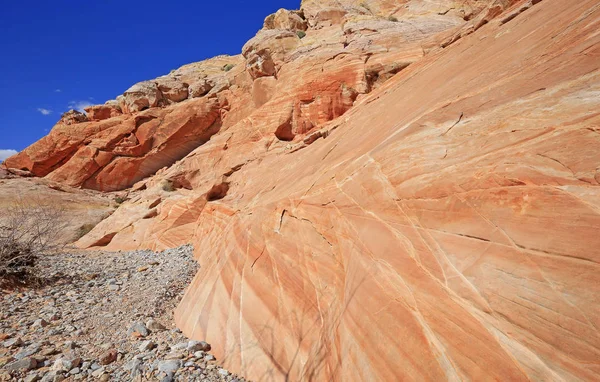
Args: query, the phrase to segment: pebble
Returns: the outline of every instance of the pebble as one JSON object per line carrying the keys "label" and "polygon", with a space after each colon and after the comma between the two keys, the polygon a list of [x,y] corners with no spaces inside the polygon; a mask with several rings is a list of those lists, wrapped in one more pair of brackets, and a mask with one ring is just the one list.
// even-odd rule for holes
{"label": "pebble", "polygon": [[31,327],[34,328],[43,328],[49,325],[47,321],[43,319],[39,319],[35,321],[34,322]]}
{"label": "pebble", "polygon": [[160,372],[171,373],[175,373],[181,366],[181,361],[177,360],[165,360],[167,361],[162,361],[158,363],[158,371]]}
{"label": "pebble", "polygon": [[198,351],[208,351],[212,348],[211,347],[207,342],[203,341],[193,341],[193,340],[188,342],[187,346],[187,350],[192,353]]}
{"label": "pebble", "polygon": [[8,348],[15,347],[19,347],[23,345],[24,344],[20,337],[16,337],[5,341],[3,344],[3,346]]}
{"label": "pebble", "polygon": [[138,348],[140,352],[146,352],[152,350],[156,345],[155,343],[149,340],[145,341],[143,341],[140,345],[140,347]]}
{"label": "pebble", "polygon": [[9,371],[15,371],[23,369],[26,370],[31,370],[37,367],[37,361],[33,358],[27,357],[22,359],[21,359],[5,365],[4,368]]}
{"label": "pebble", "polygon": [[111,349],[99,356],[99,361],[101,365],[107,365],[116,361],[118,356],[118,351],[115,349]]}
{"label": "pebble", "polygon": [[146,324],[146,326],[149,330],[154,331],[161,331],[166,329],[164,325],[163,325],[159,322],[153,319],[149,319]]}
{"label": "pebble", "polygon": [[150,333],[148,329],[146,327],[142,322],[134,322],[130,328],[128,332],[129,335],[132,335],[137,337],[142,336],[140,337],[145,337],[149,335]]}

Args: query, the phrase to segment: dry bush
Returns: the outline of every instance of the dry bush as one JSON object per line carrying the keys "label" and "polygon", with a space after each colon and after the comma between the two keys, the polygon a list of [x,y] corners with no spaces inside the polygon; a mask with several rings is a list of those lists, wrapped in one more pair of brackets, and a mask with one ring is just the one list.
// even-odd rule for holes
{"label": "dry bush", "polygon": [[29,278],[35,275],[34,271],[37,258],[43,255],[47,255],[59,249],[60,245],[60,238],[66,225],[64,209],[59,206],[55,206],[41,199],[32,198],[26,199],[19,198],[10,207],[0,208],[0,283],[6,283],[12,281],[23,283]]}

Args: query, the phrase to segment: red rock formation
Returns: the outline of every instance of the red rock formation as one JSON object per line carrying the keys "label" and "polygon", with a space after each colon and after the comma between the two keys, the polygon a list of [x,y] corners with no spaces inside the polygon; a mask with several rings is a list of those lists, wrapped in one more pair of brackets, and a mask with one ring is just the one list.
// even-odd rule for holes
{"label": "red rock formation", "polygon": [[109,103],[104,105],[96,105],[88,107],[85,110],[88,120],[93,121],[98,121],[118,116],[122,114],[121,107],[117,104]]}
{"label": "red rock formation", "polygon": [[[61,181],[82,180],[86,172],[97,171],[80,184],[92,188],[133,186],[129,201],[77,243],[81,248],[103,246],[107,249],[168,248],[192,241],[201,269],[176,312],[177,324],[191,337],[208,340],[227,368],[258,380],[596,380],[600,374],[600,255],[599,132],[600,80],[600,10],[595,1],[405,1],[304,1],[299,13],[278,12],[282,30],[275,29],[275,15],[264,22],[267,29],[246,45],[243,57],[221,58],[179,69],[172,74],[182,82],[211,81],[210,90],[197,86],[197,98],[103,121],[77,124],[78,130],[60,124],[36,146],[7,161],[10,166],[55,178],[74,161]],[[193,113],[211,131],[211,137],[173,155],[161,156],[191,136],[206,134],[207,129],[185,121]],[[294,15],[302,15],[308,25],[305,38],[295,33]],[[221,129],[212,133],[207,115],[214,115]],[[103,165],[104,151],[119,158]],[[124,184],[114,180],[127,173]],[[130,175],[147,168],[142,177]]]}

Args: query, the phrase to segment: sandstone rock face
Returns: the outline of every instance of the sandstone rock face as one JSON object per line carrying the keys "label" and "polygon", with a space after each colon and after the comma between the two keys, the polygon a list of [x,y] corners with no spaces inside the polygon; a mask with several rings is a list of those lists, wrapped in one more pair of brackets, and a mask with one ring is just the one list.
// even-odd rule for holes
{"label": "sandstone rock face", "polygon": [[192,100],[178,108],[151,109],[136,115],[127,115],[98,122],[88,122],[75,125],[56,125],[50,134],[16,156],[8,159],[4,164],[8,167],[27,169],[37,176],[45,176],[49,179],[71,186],[89,188],[102,191],[113,191],[125,188],[182,158],[195,148],[205,142],[220,129],[219,105],[217,101],[202,98]]}
{"label": "sandstone rock face", "polygon": [[98,121],[102,120],[107,119],[121,115],[122,113],[121,109],[119,105],[111,104],[106,104],[104,105],[97,105],[91,106],[85,109],[87,115],[87,119],[91,121]]}
{"label": "sandstone rock face", "polygon": [[[136,123],[127,121],[154,116],[141,137],[155,136],[164,127],[152,129],[154,119],[171,117],[181,126],[192,102],[209,108],[221,128],[186,155],[151,168],[154,177],[130,177],[129,200],[75,244],[83,248],[128,249],[166,249],[192,241],[201,268],[176,312],[177,323],[187,335],[208,341],[228,369],[257,380],[597,380],[600,370],[600,285],[598,232],[600,228],[599,151],[600,36],[596,33],[600,12],[595,1],[405,1],[304,1],[301,10],[308,25],[304,39],[271,21],[244,48],[242,57],[222,57],[176,70],[172,75],[187,83],[215,78],[219,84],[206,93],[170,106],[122,116],[119,130]],[[10,166],[53,177],[75,157],[78,164],[62,174],[65,183],[86,164],[103,172],[82,183],[86,188],[111,183],[149,156],[159,156],[168,145],[154,145],[142,155],[122,156],[119,168],[102,165],[105,147],[89,141],[87,129],[95,131],[94,142],[113,141],[112,120],[79,124],[77,133],[59,125],[38,146],[7,160]],[[133,137],[125,134],[118,150],[134,150]]]}

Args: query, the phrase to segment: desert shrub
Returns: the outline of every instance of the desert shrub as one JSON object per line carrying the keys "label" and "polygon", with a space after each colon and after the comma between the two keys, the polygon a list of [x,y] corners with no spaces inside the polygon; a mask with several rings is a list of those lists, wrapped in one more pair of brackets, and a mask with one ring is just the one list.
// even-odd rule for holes
{"label": "desert shrub", "polygon": [[398,22],[398,20],[395,16],[391,16],[391,15],[388,17],[388,21],[397,22]]}
{"label": "desert shrub", "polygon": [[233,64],[227,64],[223,66],[222,70],[226,72],[227,72],[234,68],[235,65]]}
{"label": "desert shrub", "polygon": [[298,37],[301,39],[305,37],[306,35],[307,34],[303,31],[299,30],[296,32]]}
{"label": "desert shrub", "polygon": [[117,204],[121,204],[126,201],[126,198],[119,196],[117,196],[114,200]]}
{"label": "desert shrub", "polygon": [[161,188],[162,190],[167,192],[171,192],[175,190],[175,187],[173,182],[169,180],[165,180],[161,181]]}
{"label": "desert shrub", "polygon": [[41,199],[17,199],[13,204],[0,210],[0,284],[16,278],[21,282],[33,275],[37,258],[51,253],[59,248],[61,235],[66,225],[64,218],[64,210]]}

